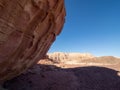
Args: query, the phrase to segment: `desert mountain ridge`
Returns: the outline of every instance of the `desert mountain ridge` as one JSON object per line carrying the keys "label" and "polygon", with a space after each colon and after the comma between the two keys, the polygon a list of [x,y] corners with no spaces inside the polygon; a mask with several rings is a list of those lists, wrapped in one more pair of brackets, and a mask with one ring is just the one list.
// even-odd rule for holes
{"label": "desert mountain ridge", "polygon": [[87,58],[91,58],[96,57],[89,53],[79,53],[73,52],[69,53],[61,52],[55,52],[53,53],[49,53],[47,54],[50,59],[58,59],[56,60],[63,59],[61,60],[72,59],[70,60],[75,59],[82,59],[85,58],[83,59]]}
{"label": "desert mountain ridge", "polygon": [[53,55],[58,54],[69,54],[73,55],[71,54],[76,55],[82,55],[80,56],[84,55],[83,56],[87,55],[95,57],[111,57],[120,58],[119,56],[110,55],[106,55],[96,56],[94,54],[87,52],[48,52],[47,55],[51,55],[55,54]]}
{"label": "desert mountain ridge", "polygon": [[107,56],[103,55],[105,56],[96,56],[90,53],[86,53],[74,52],[53,52],[51,53],[47,53],[48,58],[53,59],[85,59],[89,58],[87,59],[94,58],[98,58],[111,59],[116,59],[114,58],[119,59],[120,59],[120,57],[111,55]]}
{"label": "desert mountain ridge", "polygon": [[47,59],[39,60],[41,61],[37,63],[48,64],[55,64],[59,65],[61,64],[66,66],[66,64],[69,65],[78,65],[76,66],[83,65],[101,65],[99,66],[104,65],[115,65],[120,64],[120,58],[113,56],[103,56],[97,57],[89,53],[78,53],[74,52],[70,53],[62,52],[56,52],[52,53],[48,53],[47,55]]}

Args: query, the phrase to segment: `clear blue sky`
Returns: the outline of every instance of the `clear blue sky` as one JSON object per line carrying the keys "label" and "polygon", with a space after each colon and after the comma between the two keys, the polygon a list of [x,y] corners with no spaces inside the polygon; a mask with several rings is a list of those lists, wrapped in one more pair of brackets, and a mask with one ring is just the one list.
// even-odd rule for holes
{"label": "clear blue sky", "polygon": [[111,55],[120,57],[120,0],[65,0],[66,10],[67,14],[66,16],[66,20],[62,33],[59,35],[49,51],[50,52],[86,52],[94,54],[92,55],[100,56]]}

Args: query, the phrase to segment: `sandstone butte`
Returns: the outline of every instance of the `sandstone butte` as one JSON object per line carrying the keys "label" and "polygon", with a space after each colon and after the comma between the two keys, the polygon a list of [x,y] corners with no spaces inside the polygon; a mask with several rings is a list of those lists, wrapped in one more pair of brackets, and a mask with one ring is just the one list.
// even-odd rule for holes
{"label": "sandstone butte", "polygon": [[39,60],[44,57],[51,45],[54,41],[57,35],[59,35],[61,31],[65,21],[65,17],[66,13],[65,11],[64,0],[0,0],[0,83],[10,79],[19,75],[25,71]]}
{"label": "sandstone butte", "polygon": [[[49,53],[47,54],[48,58],[56,62],[61,63],[65,63],[69,61],[73,61],[77,60],[76,61],[88,59],[94,58],[95,57],[91,54],[87,53],[69,53],[59,52],[55,52],[53,53]],[[72,62],[72,63],[73,63],[74,62]]]}

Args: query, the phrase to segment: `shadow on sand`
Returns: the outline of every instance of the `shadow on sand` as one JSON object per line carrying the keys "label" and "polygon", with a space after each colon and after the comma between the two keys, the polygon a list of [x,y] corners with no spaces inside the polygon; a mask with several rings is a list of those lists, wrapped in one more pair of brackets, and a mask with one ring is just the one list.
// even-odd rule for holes
{"label": "shadow on sand", "polygon": [[34,67],[30,69],[25,73],[9,81],[5,82],[4,87],[5,88],[6,88],[9,90],[120,90],[120,78],[118,75],[118,71],[113,70],[108,68],[93,66],[86,67],[70,68],[65,69],[50,65],[35,65]]}

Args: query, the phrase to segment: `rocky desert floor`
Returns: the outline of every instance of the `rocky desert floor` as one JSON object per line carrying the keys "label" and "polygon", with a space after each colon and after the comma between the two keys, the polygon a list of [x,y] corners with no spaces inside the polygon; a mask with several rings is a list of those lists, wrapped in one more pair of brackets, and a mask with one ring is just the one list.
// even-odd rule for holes
{"label": "rocky desert floor", "polygon": [[[117,64],[116,61],[108,62],[108,64],[104,62],[105,63],[99,62],[101,63],[95,63],[97,62],[93,59],[90,60],[94,60],[88,63],[78,62],[80,63],[76,63],[75,64],[76,60],[68,61],[68,63],[55,63],[48,59],[45,59],[41,60],[34,66],[25,72],[21,75],[9,81],[5,82],[6,83],[2,86],[8,90],[120,90],[120,67],[119,60]],[[112,60],[111,58],[110,60]]]}

